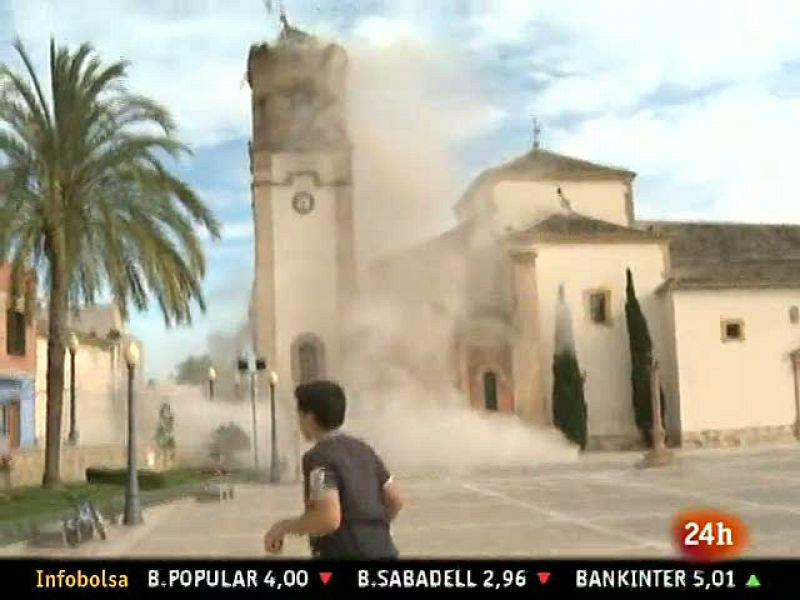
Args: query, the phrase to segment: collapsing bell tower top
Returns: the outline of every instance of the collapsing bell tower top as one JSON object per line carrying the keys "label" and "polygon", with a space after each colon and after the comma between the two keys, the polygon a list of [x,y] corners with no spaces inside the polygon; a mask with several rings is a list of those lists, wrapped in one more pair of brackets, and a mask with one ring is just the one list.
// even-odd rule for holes
{"label": "collapsing bell tower top", "polygon": [[308,152],[350,149],[350,142],[347,133],[345,113],[347,54],[341,46],[325,41],[290,25],[285,15],[281,15],[282,29],[274,44],[263,43],[251,45],[248,58],[247,79],[252,91],[253,138],[253,151],[266,150],[270,152]]}

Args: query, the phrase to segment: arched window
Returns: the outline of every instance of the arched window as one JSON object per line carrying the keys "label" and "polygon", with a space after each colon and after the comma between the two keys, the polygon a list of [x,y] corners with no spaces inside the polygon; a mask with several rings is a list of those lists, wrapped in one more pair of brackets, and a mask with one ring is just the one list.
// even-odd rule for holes
{"label": "arched window", "polygon": [[497,378],[494,372],[486,372],[483,376],[484,400],[485,409],[488,411],[498,411],[497,383]]}
{"label": "arched window", "polygon": [[298,357],[300,376],[299,375],[300,383],[305,383],[319,379],[319,359],[316,345],[313,342],[307,341],[300,344],[298,348]]}
{"label": "arched window", "polygon": [[317,336],[313,334],[305,334],[298,337],[293,344],[292,353],[292,371],[295,382],[299,384],[306,383],[322,379],[325,377],[325,363],[324,346],[322,340]]}

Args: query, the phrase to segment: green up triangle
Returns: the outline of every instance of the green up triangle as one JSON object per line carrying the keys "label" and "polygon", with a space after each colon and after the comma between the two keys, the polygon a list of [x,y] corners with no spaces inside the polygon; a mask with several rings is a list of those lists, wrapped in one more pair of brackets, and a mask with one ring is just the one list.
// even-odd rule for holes
{"label": "green up triangle", "polygon": [[746,587],[749,588],[757,588],[761,587],[760,581],[759,580],[755,574],[752,574],[746,583]]}

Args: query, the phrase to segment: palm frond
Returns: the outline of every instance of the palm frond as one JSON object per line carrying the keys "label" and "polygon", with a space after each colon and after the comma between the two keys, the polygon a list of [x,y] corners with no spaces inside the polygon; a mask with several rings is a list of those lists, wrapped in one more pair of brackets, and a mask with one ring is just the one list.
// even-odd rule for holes
{"label": "palm frond", "polygon": [[220,237],[220,223],[187,183],[172,174],[163,160],[191,154],[190,149],[174,137],[176,125],[168,110],[150,98],[128,92],[124,85],[129,65],[126,61],[104,63],[87,43],[72,51],[51,41],[49,98],[22,43],[15,45],[24,67],[22,75],[0,64],[0,172],[7,190],[0,205],[0,256],[8,256],[21,265],[40,271],[43,282],[53,284],[52,264],[56,257],[66,267],[68,305],[92,303],[102,291],[109,291],[126,317],[130,308],[146,309],[149,296],[156,300],[168,325],[190,323],[193,305],[205,310],[201,284],[207,266],[198,228],[205,228],[214,239]]}
{"label": "palm frond", "polygon": [[[17,39],[14,44],[15,49],[23,62],[26,69],[27,73],[31,80],[38,102],[38,106],[28,87],[22,80],[9,70],[5,70],[5,74],[16,84],[17,91],[25,98],[31,113],[42,118],[45,124],[49,127],[50,123],[48,104],[34,66],[21,40]],[[51,56],[52,54],[53,42],[51,39]]]}

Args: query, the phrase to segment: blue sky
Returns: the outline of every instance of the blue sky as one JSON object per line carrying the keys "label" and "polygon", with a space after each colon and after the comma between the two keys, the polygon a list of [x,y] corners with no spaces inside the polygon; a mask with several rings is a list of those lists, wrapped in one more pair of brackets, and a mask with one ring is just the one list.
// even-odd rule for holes
{"label": "blue sky", "polygon": [[[451,223],[450,207],[477,171],[527,151],[531,140],[531,118],[535,113],[544,126],[543,145],[558,151],[629,168],[638,172],[635,201],[641,217],[800,222],[798,151],[800,123],[800,3],[794,1],[572,0],[544,1],[285,1],[290,21],[305,30],[338,40],[350,50],[354,75],[351,108],[356,146],[357,232],[361,255],[369,256],[441,231]],[[0,0],[0,60],[14,60],[9,43],[19,35],[43,65],[49,35],[64,43],[91,42],[106,59],[126,58],[132,62],[130,87],[158,99],[174,112],[183,138],[196,153],[177,167],[215,210],[225,226],[223,242],[207,245],[210,266],[205,288],[210,309],[189,328],[166,331],[157,310],[134,316],[129,327],[148,345],[148,371],[159,376],[188,354],[204,352],[208,333],[236,328],[245,313],[252,275],[252,250],[247,153],[250,96],[243,80],[249,44],[275,38],[278,15],[268,14],[261,0]]]}

